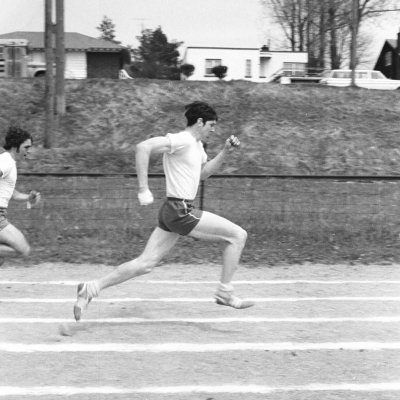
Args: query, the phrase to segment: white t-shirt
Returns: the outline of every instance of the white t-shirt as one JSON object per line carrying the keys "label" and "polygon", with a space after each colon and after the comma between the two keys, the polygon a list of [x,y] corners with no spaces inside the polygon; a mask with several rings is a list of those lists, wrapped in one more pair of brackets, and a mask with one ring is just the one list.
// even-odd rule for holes
{"label": "white t-shirt", "polygon": [[0,171],[2,172],[2,176],[0,178],[0,207],[7,208],[10,200],[14,191],[17,179],[17,169],[15,160],[12,157],[7,151],[0,154]]}
{"label": "white t-shirt", "polygon": [[173,197],[192,200],[195,198],[198,188],[201,174],[202,166],[207,160],[207,155],[204,150],[202,142],[197,140],[189,131],[183,131],[175,134],[168,133],[167,136],[170,140],[171,144],[171,152],[163,154],[163,163],[166,180],[166,191],[167,197]]}

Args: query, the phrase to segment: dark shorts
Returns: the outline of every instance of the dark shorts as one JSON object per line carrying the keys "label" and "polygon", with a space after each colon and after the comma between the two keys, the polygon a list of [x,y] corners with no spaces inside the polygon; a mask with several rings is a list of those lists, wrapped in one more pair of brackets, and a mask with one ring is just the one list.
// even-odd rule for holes
{"label": "dark shorts", "polygon": [[174,232],[184,236],[189,234],[199,222],[203,211],[194,208],[192,201],[174,198],[167,198],[161,207],[158,215],[159,227],[164,230],[170,232]]}
{"label": "dark shorts", "polygon": [[0,231],[6,227],[9,223],[7,219],[7,208],[4,208],[0,207]]}

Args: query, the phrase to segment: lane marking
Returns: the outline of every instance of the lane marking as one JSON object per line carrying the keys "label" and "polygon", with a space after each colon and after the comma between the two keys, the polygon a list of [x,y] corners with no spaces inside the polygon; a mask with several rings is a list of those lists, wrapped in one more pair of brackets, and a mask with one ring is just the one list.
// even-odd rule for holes
{"label": "lane marking", "polygon": [[[354,322],[378,322],[385,323],[400,322],[400,316],[382,316],[360,317],[322,317],[308,318],[288,317],[284,318],[252,317],[236,317],[214,318],[137,318],[133,317],[119,318],[103,318],[83,319],[79,324],[89,323],[106,324],[138,324],[161,323],[193,323],[197,324],[206,323],[247,323],[331,323]],[[0,324],[49,324],[75,322],[73,318],[23,318],[5,317],[0,319]]]}
{"label": "lane marking", "polygon": [[182,352],[200,353],[207,352],[248,351],[298,351],[351,350],[355,351],[366,350],[376,351],[389,350],[400,350],[400,342],[349,342],[303,343],[287,342],[265,343],[205,343],[201,344],[195,343],[158,343],[142,344],[120,343],[60,343],[48,344],[44,343],[32,344],[26,344],[10,342],[0,342],[0,351],[13,353],[60,352],[108,352],[127,353],[140,352],[159,353]]}
{"label": "lane marking", "polygon": [[[277,302],[302,302],[325,301],[353,301],[360,302],[379,301],[377,302],[386,301],[400,302],[400,296],[361,297],[343,296],[332,296],[330,297],[296,297],[294,298],[288,297],[250,298],[245,298],[258,303]],[[137,302],[161,302],[165,303],[184,302],[202,303],[207,302],[215,302],[214,298],[132,298],[126,297],[128,298],[97,298],[93,300],[102,303],[114,303]],[[75,302],[77,298],[0,298],[0,303],[68,303]]]}
{"label": "lane marking", "polygon": [[[237,285],[241,284],[248,285],[270,285],[293,284],[316,284],[327,285],[350,284],[372,284],[376,285],[381,284],[400,284],[400,280],[238,280],[231,283]],[[78,285],[81,281],[71,281],[67,280],[63,281],[22,281],[0,280],[0,285],[57,285],[74,286]],[[220,281],[188,281],[166,280],[141,280],[137,279],[131,281],[131,283],[146,284],[157,284],[188,285],[218,284]]]}
{"label": "lane marking", "polygon": [[284,386],[248,385],[229,384],[214,386],[209,385],[177,386],[164,386],[129,388],[125,388],[109,386],[80,387],[66,386],[40,386],[26,387],[0,386],[0,396],[53,396],[60,395],[64,396],[86,394],[86,395],[109,394],[178,394],[201,393],[208,393],[213,394],[217,393],[240,394],[268,394],[276,392],[334,392],[338,391],[343,392],[396,392],[400,391],[400,382],[381,382],[377,383],[334,383],[330,384],[322,383],[316,383],[304,385]]}

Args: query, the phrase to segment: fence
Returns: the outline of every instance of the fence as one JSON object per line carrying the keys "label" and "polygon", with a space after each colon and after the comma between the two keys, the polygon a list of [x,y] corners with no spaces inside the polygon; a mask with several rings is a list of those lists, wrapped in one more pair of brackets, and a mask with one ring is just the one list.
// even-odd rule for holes
{"label": "fence", "polygon": [[[246,262],[341,261],[355,260],[378,261],[385,259],[398,259],[397,242],[400,229],[400,177],[352,176],[218,175],[210,178],[201,185],[196,203],[205,209],[226,217],[244,227],[250,235],[244,256]],[[150,185],[156,200],[152,206],[140,207],[137,200],[136,174],[20,174],[19,181],[22,190],[39,189],[44,200],[39,208],[28,210],[18,203],[10,202],[9,219],[24,231],[35,249],[37,258],[88,261],[118,262],[134,256],[139,252],[157,222],[157,210],[165,196],[164,175],[150,175]],[[189,239],[184,239],[183,245],[186,249],[173,253],[174,260],[179,261],[186,257],[218,261],[219,245],[214,243],[202,244],[196,243],[197,257],[192,246],[185,246]]]}

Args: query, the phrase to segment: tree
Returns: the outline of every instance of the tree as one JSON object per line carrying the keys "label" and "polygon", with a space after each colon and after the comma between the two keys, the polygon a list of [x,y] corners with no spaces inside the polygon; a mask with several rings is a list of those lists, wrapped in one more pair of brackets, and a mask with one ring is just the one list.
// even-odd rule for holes
{"label": "tree", "polygon": [[186,78],[190,77],[193,73],[195,69],[194,65],[190,64],[182,64],[180,67],[180,73],[186,77]]}
{"label": "tree", "polygon": [[109,17],[105,16],[104,16],[102,21],[98,27],[95,28],[101,32],[101,36],[99,38],[110,41],[117,44],[120,44],[120,42],[116,40],[115,39],[116,35],[115,34],[115,25]]}
{"label": "tree", "polygon": [[[361,24],[369,19],[378,17],[386,13],[400,11],[399,0],[357,0],[357,18],[353,18],[353,10],[354,0],[260,0],[263,6],[271,10],[276,21],[280,25],[292,51],[307,51],[309,56],[309,67],[325,67],[325,63],[329,60],[331,68],[337,68],[343,61],[343,55],[340,51],[341,43],[346,43],[351,49],[352,37],[354,41],[359,33]],[[358,57],[352,56],[354,61]],[[352,53],[347,51],[348,56]]]}
{"label": "tree", "polygon": [[177,41],[168,42],[167,36],[163,33],[161,27],[154,30],[146,29],[142,31],[142,35],[137,37],[140,44],[138,48],[133,50],[134,60],[131,67],[131,74],[135,77],[139,77],[155,79],[165,79],[180,80],[180,72],[178,64],[179,56],[178,47],[184,42],[175,42]]}
{"label": "tree", "polygon": [[214,67],[213,67],[211,71],[214,75],[220,79],[222,79],[226,76],[228,68],[227,66],[219,65]]}

